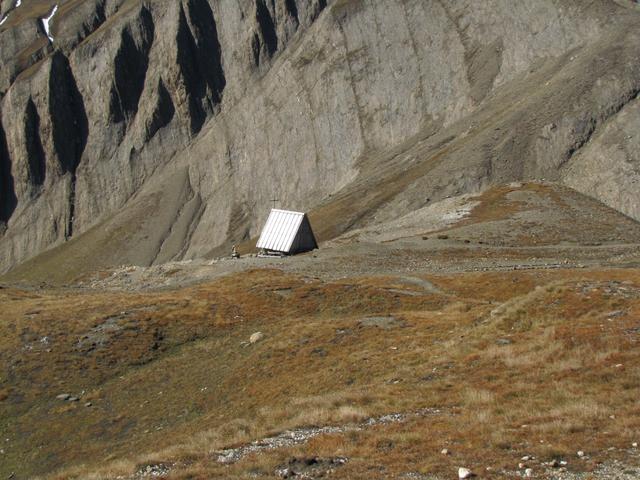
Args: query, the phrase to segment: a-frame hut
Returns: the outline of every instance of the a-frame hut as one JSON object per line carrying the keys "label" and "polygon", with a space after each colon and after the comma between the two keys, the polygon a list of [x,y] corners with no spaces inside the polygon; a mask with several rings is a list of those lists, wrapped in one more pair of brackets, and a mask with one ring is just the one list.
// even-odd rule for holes
{"label": "a-frame hut", "polygon": [[272,209],[256,246],[261,249],[269,253],[277,253],[289,255],[310,251],[318,248],[317,243],[307,216],[305,213],[276,209]]}

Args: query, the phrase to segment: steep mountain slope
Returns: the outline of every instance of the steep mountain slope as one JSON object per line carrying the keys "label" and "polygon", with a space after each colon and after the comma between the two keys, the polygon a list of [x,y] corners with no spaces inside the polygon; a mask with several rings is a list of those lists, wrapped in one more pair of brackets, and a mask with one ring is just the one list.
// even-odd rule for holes
{"label": "steep mountain slope", "polygon": [[[639,15],[632,2],[557,0],[531,2],[404,0],[234,0],[210,1],[63,0],[51,21],[51,43],[39,19],[49,15],[54,2],[23,0],[0,27],[2,129],[0,135],[2,222],[0,269],[8,269],[50,247],[75,239],[60,250],[60,263],[97,243],[102,247],[99,261],[90,253],[79,259],[87,270],[122,263],[148,264],[210,254],[215,248],[256,235],[273,197],[286,207],[313,211],[324,240],[356,226],[396,217],[453,194],[472,192],[488,184],[541,177],[565,182],[638,219],[635,185],[637,153],[632,147],[609,156],[604,149],[616,139],[628,118],[637,119],[636,97],[640,88]],[[602,188],[603,180],[616,187]]]}

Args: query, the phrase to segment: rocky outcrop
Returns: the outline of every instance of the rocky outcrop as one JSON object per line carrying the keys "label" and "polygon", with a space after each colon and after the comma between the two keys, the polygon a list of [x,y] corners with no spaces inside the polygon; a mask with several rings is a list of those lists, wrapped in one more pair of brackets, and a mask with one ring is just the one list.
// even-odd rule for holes
{"label": "rocky outcrop", "polygon": [[[0,148],[2,191],[0,270],[5,270],[46,249],[116,220],[121,227],[141,199],[161,197],[176,165],[188,173],[187,192],[174,195],[177,210],[153,212],[159,221],[137,225],[132,212],[128,230],[143,229],[142,236],[156,239],[144,254],[120,256],[130,262],[148,263],[210,254],[214,249],[254,236],[268,213],[269,200],[276,197],[284,207],[316,211],[325,236],[416,209],[450,194],[475,190],[490,183],[540,177],[565,181],[636,215],[621,199],[629,187],[608,199],[602,192],[576,180],[570,165],[585,161],[594,139],[604,138],[640,88],[637,36],[639,17],[632,7],[601,0],[587,4],[577,0],[541,0],[537,2],[405,0],[182,0],[173,2],[130,0],[92,0],[84,2],[62,2],[52,22],[53,44],[45,37],[38,19],[54,2],[43,2],[33,17],[14,10],[0,30],[0,89],[6,148]],[[111,244],[114,251],[126,247],[116,238]],[[603,176],[594,169],[592,184]],[[163,248],[156,242],[171,237]]]}

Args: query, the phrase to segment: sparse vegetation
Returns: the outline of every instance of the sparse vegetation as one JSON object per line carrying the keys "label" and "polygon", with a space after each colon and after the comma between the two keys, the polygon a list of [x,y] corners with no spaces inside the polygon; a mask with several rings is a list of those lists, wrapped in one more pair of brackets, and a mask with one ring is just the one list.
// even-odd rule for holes
{"label": "sparse vegetation", "polygon": [[[626,270],[483,273],[429,277],[443,293],[419,296],[391,294],[381,286],[388,282],[401,289],[398,280],[365,278],[331,283],[307,281],[276,271],[255,271],[182,290],[144,293],[0,290],[4,309],[2,317],[2,429],[10,435],[2,468],[31,475],[64,468],[50,478],[111,478],[134,473],[141,464],[171,463],[171,478],[215,477],[240,478],[251,470],[271,475],[276,467],[295,455],[346,456],[351,460],[339,469],[344,478],[368,478],[380,468],[389,476],[406,473],[408,464],[422,472],[447,475],[461,462],[478,468],[515,469],[514,460],[527,453],[547,459],[574,456],[577,445],[592,451],[592,459],[624,455],[640,426],[635,392],[640,383],[637,341],[640,271]],[[298,426],[357,423],[371,415],[412,411],[436,406],[442,413],[359,431],[313,438],[305,445],[253,455],[229,467],[215,462],[216,451]],[[110,318],[122,328],[93,349],[78,349],[78,339]],[[405,325],[385,330],[359,325],[359,319],[372,313],[401,317]],[[261,343],[245,347],[241,345],[258,326],[267,336]],[[84,395],[76,404],[54,399],[63,390]],[[286,288],[292,292],[284,299],[273,291]],[[16,434],[29,426],[36,426],[28,436]],[[450,457],[437,453],[444,447],[452,449]],[[371,306],[361,300],[370,296],[378,299]],[[588,469],[591,462],[570,466]]]}

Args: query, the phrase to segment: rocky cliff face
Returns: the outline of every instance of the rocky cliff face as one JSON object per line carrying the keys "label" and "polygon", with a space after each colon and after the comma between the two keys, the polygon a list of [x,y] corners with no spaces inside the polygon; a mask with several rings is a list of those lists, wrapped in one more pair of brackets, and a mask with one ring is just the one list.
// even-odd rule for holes
{"label": "rocky cliff face", "polygon": [[[47,249],[72,240],[61,259],[74,255],[84,264],[150,263],[206,255],[217,247],[256,235],[273,197],[289,208],[315,211],[319,230],[325,238],[356,225],[391,218],[453,193],[469,192],[494,182],[543,177],[564,182],[640,219],[636,188],[638,157],[632,143],[638,112],[634,100],[640,90],[639,14],[630,2],[563,0],[541,0],[533,2],[450,0],[145,0],[23,0],[20,6],[6,0],[0,4],[4,22],[0,27],[0,253],[0,270],[6,270]],[[82,239],[102,249],[81,248]]]}

